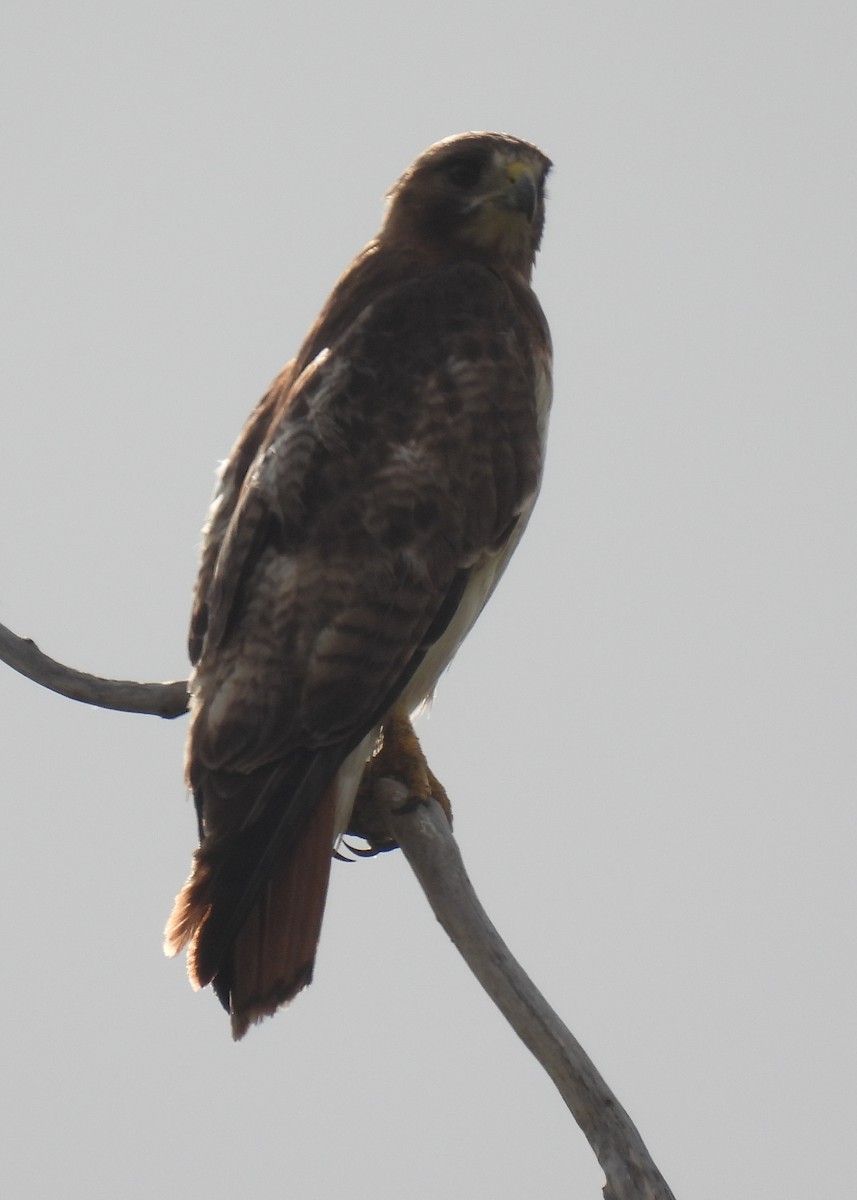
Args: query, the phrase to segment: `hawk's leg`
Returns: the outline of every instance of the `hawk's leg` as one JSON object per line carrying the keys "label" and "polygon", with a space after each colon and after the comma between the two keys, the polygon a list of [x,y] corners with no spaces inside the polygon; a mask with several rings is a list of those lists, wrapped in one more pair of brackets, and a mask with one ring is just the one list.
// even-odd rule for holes
{"label": "hawk's leg", "polygon": [[407,789],[410,802],[421,803],[433,798],[438,802],[452,825],[451,806],[445,789],[430,770],[409,717],[406,713],[393,713],[384,725],[380,746],[366,765],[347,832],[368,842],[373,853],[396,848],[397,843],[390,837],[372,802],[372,795],[375,781],[383,777],[394,778],[401,781]]}

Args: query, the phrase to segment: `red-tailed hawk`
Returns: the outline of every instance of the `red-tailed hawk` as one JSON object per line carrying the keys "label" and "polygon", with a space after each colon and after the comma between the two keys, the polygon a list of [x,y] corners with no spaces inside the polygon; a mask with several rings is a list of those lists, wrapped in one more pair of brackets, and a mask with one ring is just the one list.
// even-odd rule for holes
{"label": "red-tailed hawk", "polygon": [[[550,333],[529,281],[544,222],[544,183],[551,163],[536,147],[500,133],[469,133],[438,143],[423,153],[392,188],[381,230],[344,273],[293,362],[288,364],[250,418],[222,471],[206,528],[191,626],[192,698],[186,767],[197,810],[201,844],[166,930],[167,953],[188,947],[188,973],[195,988],[211,984],[231,1017],[234,1037],[293,997],[311,979],[335,842],[347,829],[364,768],[375,752],[413,763],[419,750],[408,717],[427,698],[485,604],[523,531],[539,488],[551,387]],[[421,759],[407,779],[416,795],[429,796],[436,782]]]}

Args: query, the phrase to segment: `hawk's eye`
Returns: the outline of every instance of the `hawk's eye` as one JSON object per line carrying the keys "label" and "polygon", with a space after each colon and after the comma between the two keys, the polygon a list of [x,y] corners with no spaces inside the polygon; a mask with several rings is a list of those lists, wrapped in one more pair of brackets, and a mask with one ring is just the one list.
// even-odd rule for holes
{"label": "hawk's eye", "polygon": [[445,173],[452,184],[461,189],[467,189],[476,185],[482,175],[483,161],[481,157],[475,157],[471,155],[459,155],[447,161],[444,166]]}

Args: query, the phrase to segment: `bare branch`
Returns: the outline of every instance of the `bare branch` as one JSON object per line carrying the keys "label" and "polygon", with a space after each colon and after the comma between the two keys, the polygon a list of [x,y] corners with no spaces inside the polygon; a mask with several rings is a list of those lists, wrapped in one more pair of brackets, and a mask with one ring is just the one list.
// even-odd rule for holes
{"label": "bare branch", "polygon": [[[378,778],[371,797],[391,835],[401,847],[439,921],[491,999],[549,1075],[592,1148],[605,1173],[604,1200],[675,1200],[671,1191],[651,1159],[636,1128],[579,1043],[546,1002],[505,945],[481,905],[470,882],[448,822],[436,802],[412,804],[402,783],[390,778]],[[32,640],[20,638],[0,624],[0,659],[33,681],[64,696],[98,707],[173,718],[187,711],[187,684],[183,681],[156,683],[108,680],[66,667],[43,654]]]}
{"label": "bare branch", "polygon": [[173,718],[187,712],[188,695],[186,682],[148,683],[100,678],[62,665],[41,652],[34,641],[19,637],[0,624],[0,660],[36,683],[66,697],[101,708]]}
{"label": "bare branch", "polygon": [[394,779],[380,778],[375,785],[373,799],[382,812],[391,835],[399,843],[439,921],[489,996],[550,1076],[595,1153],[605,1173],[604,1200],[674,1200],[672,1192],[654,1164],[635,1126],[576,1039],[553,1011],[509,951],[483,909],[470,882],[448,822],[436,802],[409,804],[407,790]]}

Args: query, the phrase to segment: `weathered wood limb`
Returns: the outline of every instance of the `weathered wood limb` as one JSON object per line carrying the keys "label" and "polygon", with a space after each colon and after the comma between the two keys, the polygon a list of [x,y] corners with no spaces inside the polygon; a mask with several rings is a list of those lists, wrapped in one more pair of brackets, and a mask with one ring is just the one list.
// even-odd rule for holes
{"label": "weathered wood limb", "polygon": [[21,638],[0,624],[0,660],[31,680],[65,697],[102,708],[172,718],[179,716],[187,711],[188,698],[186,682],[148,683],[105,679],[64,666],[44,654],[31,639]]}
{"label": "weathered wood limb", "polygon": [[438,919],[480,983],[551,1078],[596,1155],[606,1177],[604,1200],[674,1200],[673,1194],[653,1162],[634,1124],[596,1069],[590,1058],[515,960],[485,912],[471,884],[449,824],[436,802],[410,804],[404,786],[392,779],[378,779],[373,797],[385,816],[388,829],[402,849]]}

